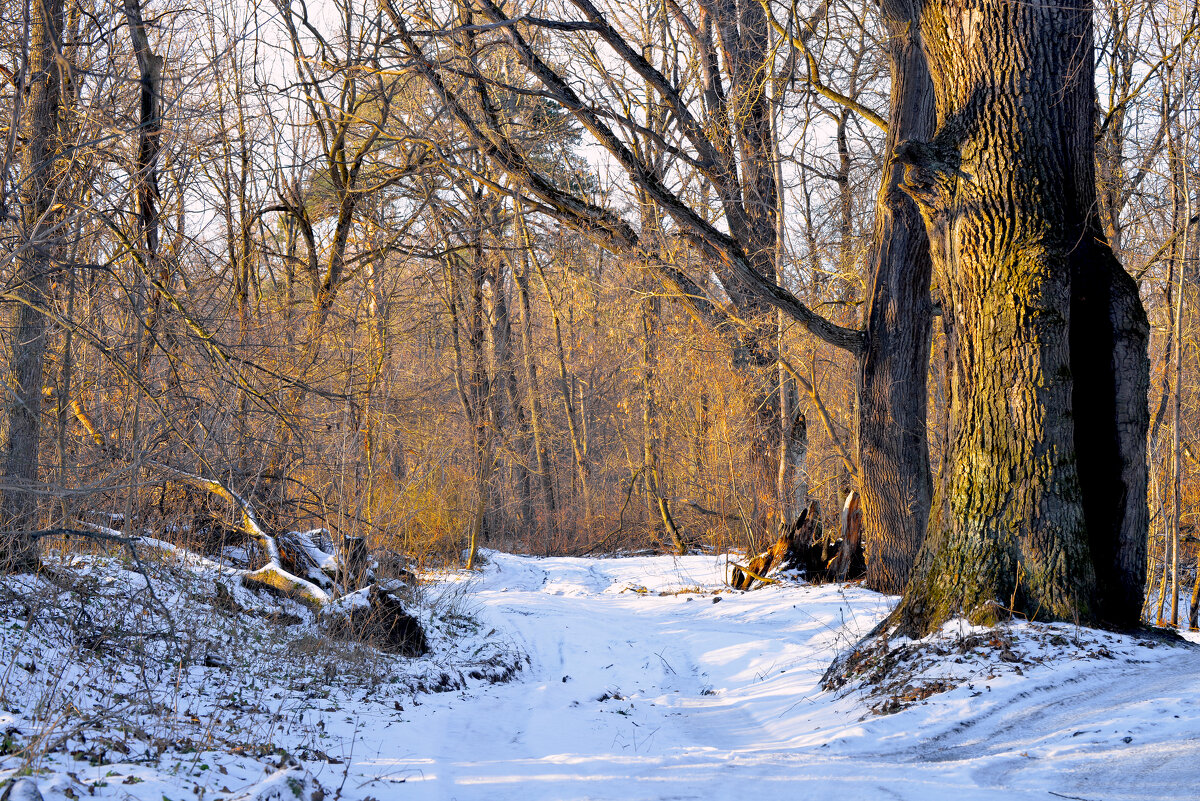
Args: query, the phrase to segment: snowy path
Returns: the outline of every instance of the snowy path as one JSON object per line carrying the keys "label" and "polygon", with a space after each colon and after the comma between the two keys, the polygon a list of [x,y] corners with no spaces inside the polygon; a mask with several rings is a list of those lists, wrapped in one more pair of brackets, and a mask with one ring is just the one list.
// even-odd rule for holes
{"label": "snowy path", "polygon": [[[1200,651],[1135,648],[1140,656],[1059,663],[953,690],[895,715],[873,717],[859,699],[819,691],[818,678],[835,654],[871,627],[892,601],[853,587],[776,587],[712,601],[724,567],[716,558],[538,559],[494,554],[472,597],[482,616],[530,656],[531,666],[510,684],[424,697],[397,720],[366,711],[327,723],[330,733],[354,744],[350,762],[318,777],[326,787],[344,785],[345,797],[389,799],[717,799],[741,797],[761,799],[1155,799],[1200,798]],[[659,596],[657,592],[699,587],[710,592]],[[625,588],[648,587],[646,595]]]}

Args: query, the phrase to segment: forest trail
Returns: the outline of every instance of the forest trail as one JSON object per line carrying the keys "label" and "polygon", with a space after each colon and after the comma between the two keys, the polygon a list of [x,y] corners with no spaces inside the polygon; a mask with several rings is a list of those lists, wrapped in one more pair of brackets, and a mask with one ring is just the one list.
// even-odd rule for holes
{"label": "forest trail", "polygon": [[324,724],[350,748],[348,763],[318,777],[326,787],[342,785],[345,797],[389,799],[709,799],[747,797],[763,799],[1127,799],[1200,798],[1200,650],[1145,646],[1124,638],[1086,631],[1113,656],[1055,659],[997,676],[968,659],[962,666],[963,685],[892,715],[874,716],[862,694],[821,691],[818,678],[831,660],[886,613],[894,600],[851,585],[780,585],[745,594],[720,592],[725,558],[708,556],[603,559],[535,558],[492,553],[469,598],[480,618],[529,656],[530,665],[510,683],[422,697],[396,721],[365,708]]}

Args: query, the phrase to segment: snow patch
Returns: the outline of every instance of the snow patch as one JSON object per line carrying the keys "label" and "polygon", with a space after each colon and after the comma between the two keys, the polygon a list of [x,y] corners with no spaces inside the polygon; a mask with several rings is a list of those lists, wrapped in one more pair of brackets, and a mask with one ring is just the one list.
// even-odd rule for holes
{"label": "snow patch", "polygon": [[[891,691],[864,674],[835,693],[821,688],[821,675],[836,656],[849,652],[897,602],[851,584],[812,586],[788,581],[746,594],[727,591],[725,556],[543,559],[489,552],[483,571],[442,575],[417,612],[431,634],[432,654],[420,660],[404,660],[320,637],[310,612],[295,604],[250,592],[194,564],[165,563],[155,568],[155,602],[140,575],[115,559],[81,559],[64,566],[65,585],[23,576],[0,580],[0,645],[7,659],[0,686],[1,780],[26,775],[48,799],[88,795],[113,799],[254,798],[311,778],[301,791],[351,801],[414,799],[561,801],[568,799],[897,798],[915,801],[1184,798],[1200,780],[1200,648],[1067,626],[1017,623],[991,630],[955,623],[931,638],[889,644]],[[208,603],[217,580],[226,587],[223,601]]]}

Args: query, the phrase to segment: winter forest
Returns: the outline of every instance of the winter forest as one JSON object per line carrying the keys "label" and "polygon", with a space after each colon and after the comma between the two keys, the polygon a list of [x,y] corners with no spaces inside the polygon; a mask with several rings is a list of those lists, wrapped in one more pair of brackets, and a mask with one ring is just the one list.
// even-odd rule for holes
{"label": "winter forest", "polygon": [[0,0],[0,801],[92,797],[123,799],[713,799],[749,792],[764,798],[1200,799],[1200,263],[1200,7],[1180,0],[633,0],[120,0]]}

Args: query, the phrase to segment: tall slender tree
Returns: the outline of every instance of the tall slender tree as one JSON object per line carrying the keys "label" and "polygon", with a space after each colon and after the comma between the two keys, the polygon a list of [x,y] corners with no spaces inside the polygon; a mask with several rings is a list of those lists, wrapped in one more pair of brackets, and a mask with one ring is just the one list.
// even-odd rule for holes
{"label": "tall slender tree", "polygon": [[30,39],[26,67],[26,103],[23,130],[24,147],[20,168],[21,241],[17,257],[18,273],[16,323],[10,354],[13,388],[8,405],[8,436],[3,455],[4,494],[0,500],[0,525],[13,532],[10,543],[4,543],[0,569],[25,570],[38,563],[37,542],[29,533],[38,527],[38,487],[44,366],[48,341],[47,309],[50,299],[51,273],[56,269],[60,218],[52,209],[59,178],[59,120],[63,63],[61,56],[64,0],[29,0]]}
{"label": "tall slender tree", "polygon": [[920,5],[919,0],[883,0],[880,9],[886,32],[885,45],[891,83],[890,108],[885,163],[876,204],[875,228],[869,258],[871,276],[865,324],[866,342],[859,359],[858,452],[870,586],[893,594],[903,591],[925,535],[932,495],[927,428],[927,377],[932,326],[930,250],[924,225],[915,203],[902,191],[904,167],[895,154],[895,145],[908,139],[923,140],[934,134],[934,91],[916,23]]}

